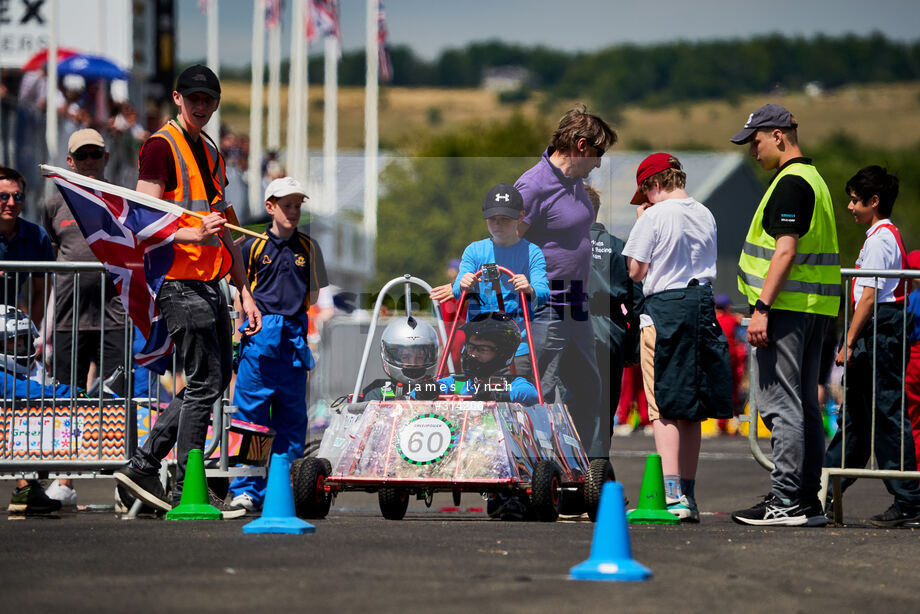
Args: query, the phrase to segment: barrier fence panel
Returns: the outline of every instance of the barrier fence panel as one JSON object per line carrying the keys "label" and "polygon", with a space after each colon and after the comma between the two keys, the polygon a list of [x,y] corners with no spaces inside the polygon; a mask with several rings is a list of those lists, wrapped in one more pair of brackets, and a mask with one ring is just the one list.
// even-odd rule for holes
{"label": "barrier fence panel", "polygon": [[[859,335],[868,337],[871,350],[871,402],[869,410],[869,432],[847,432],[848,412],[847,399],[849,388],[847,370],[849,358],[844,361],[839,416],[841,463],[822,469],[820,497],[823,503],[829,486],[833,500],[834,521],[841,524],[843,517],[843,493],[842,480],[860,478],[920,480],[920,474],[916,462],[910,463],[910,458],[915,458],[906,386],[906,375],[911,352],[910,338],[914,323],[907,308],[907,297],[911,289],[911,280],[920,279],[920,270],[889,270],[841,269],[844,285],[841,312],[843,316],[843,331],[840,338],[845,345],[852,318],[852,291],[854,278],[872,278],[877,289],[879,280],[897,278],[905,280],[904,302],[882,304],[896,306],[900,312],[900,329],[898,337],[898,359],[891,363],[882,364],[878,362],[879,324],[879,301],[873,301],[871,317]],[[897,370],[900,374],[900,396],[898,450],[898,469],[879,469],[876,455],[877,411],[879,375],[883,370]],[[749,439],[752,455],[767,471],[772,471],[773,463],[758,445],[756,426],[759,414],[753,352],[749,352],[750,357],[750,418]],[[866,464],[856,463],[856,459],[847,459],[847,439],[868,438],[869,456]]]}
{"label": "barrier fence panel", "polygon": [[[136,327],[124,311],[102,263],[0,261],[0,273],[5,281],[2,296],[6,305],[19,305],[26,313],[44,313],[35,348],[23,347],[27,340],[17,336],[6,342],[5,353],[0,363],[4,384],[0,402],[0,480],[38,475],[94,477],[107,474],[124,464],[147,437],[157,418],[183,384],[181,358],[173,354],[171,366],[163,378],[133,363]],[[215,406],[205,451],[209,476],[265,475],[264,464],[270,448],[270,430],[256,425],[232,425],[228,388]],[[256,466],[230,468],[230,464],[240,461]],[[90,380],[83,369],[96,370]],[[229,296],[228,284],[221,282],[222,290]],[[175,460],[175,449],[166,459]]]}

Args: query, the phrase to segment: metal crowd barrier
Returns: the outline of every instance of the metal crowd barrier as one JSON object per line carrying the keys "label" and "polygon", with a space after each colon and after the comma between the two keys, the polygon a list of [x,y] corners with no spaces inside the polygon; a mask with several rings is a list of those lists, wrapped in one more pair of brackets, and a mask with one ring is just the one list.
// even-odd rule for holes
{"label": "metal crowd barrier", "polygon": [[[74,394],[64,397],[47,394],[43,385],[40,396],[29,398],[14,395],[15,378],[6,360],[1,360],[6,393],[0,401],[0,479],[47,477],[107,477],[130,458],[138,447],[138,417],[142,413],[147,427],[152,426],[172,395],[181,369],[174,354],[169,372],[173,373],[173,390],[169,392],[156,375],[148,372],[148,396],[133,396],[135,382],[132,351],[134,324],[126,314],[120,332],[106,326],[106,269],[99,262],[42,262],[0,261],[2,276],[13,276],[17,288],[21,276],[28,276],[22,283],[25,307],[36,285],[43,285],[41,305],[46,316],[39,335],[51,341],[52,354],[41,384],[53,383],[65,368],[69,370],[71,386],[81,388],[76,369],[79,337],[80,289],[81,276],[99,276],[99,355],[95,387],[91,394]],[[210,442],[204,453],[208,477],[227,477],[239,475],[265,475],[264,467],[229,467],[230,417],[236,408],[230,406],[229,387],[214,407]],[[112,395],[102,384],[106,373],[105,348],[106,334],[124,333],[124,342],[119,365],[124,385],[111,384],[125,394]],[[48,308],[55,282],[63,276],[73,276],[72,319],[69,323],[53,322],[56,310]],[[61,366],[56,348],[58,332],[69,329],[72,339],[69,359]],[[20,302],[6,295],[5,283],[0,297],[8,304]],[[229,286],[223,281],[220,286],[229,298]],[[44,363],[49,357],[38,355],[37,362]],[[211,458],[219,446],[220,451],[217,460]]]}
{"label": "metal crowd barrier", "polygon": [[[905,446],[914,446],[914,440],[904,438],[904,425],[910,426],[911,422],[907,411],[905,387],[902,382],[900,415],[901,435],[899,454],[901,467],[896,470],[878,469],[875,451],[876,411],[876,373],[879,368],[899,368],[904,381],[910,354],[909,340],[911,329],[906,304],[902,316],[901,345],[902,361],[900,365],[877,365],[877,318],[879,304],[876,300],[873,306],[872,321],[872,388],[871,427],[869,435],[870,449],[868,467],[858,468],[846,467],[846,399],[847,385],[846,364],[844,364],[843,385],[843,397],[840,405],[841,457],[840,467],[823,467],[819,497],[824,503],[829,486],[833,497],[834,523],[841,524],[843,519],[843,493],[840,480],[847,478],[902,479],[920,480],[920,470],[916,467],[905,467]],[[845,342],[851,319],[851,297],[852,279],[858,277],[872,277],[877,281],[881,278],[903,278],[907,280],[906,295],[911,292],[911,280],[920,278],[920,270],[890,270],[842,269],[844,291],[841,308],[844,318],[844,327],[841,340]],[[759,415],[753,363],[753,352],[749,352],[750,360],[750,410],[748,436],[751,451],[756,461],[769,471],[773,470],[774,464],[758,445],[757,426]]]}

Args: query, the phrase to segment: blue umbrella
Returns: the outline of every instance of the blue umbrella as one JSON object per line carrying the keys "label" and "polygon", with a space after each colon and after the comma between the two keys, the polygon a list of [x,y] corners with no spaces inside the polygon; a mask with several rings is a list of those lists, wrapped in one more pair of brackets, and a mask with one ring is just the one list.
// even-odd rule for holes
{"label": "blue umbrella", "polygon": [[130,73],[122,69],[109,59],[100,56],[77,54],[58,62],[58,72],[63,75],[72,74],[80,75],[87,79],[118,79],[125,80],[130,78]]}

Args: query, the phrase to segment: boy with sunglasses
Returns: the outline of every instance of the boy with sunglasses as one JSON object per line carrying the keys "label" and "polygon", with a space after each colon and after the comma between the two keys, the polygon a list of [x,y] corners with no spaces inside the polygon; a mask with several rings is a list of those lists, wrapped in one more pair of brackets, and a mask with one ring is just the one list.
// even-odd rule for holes
{"label": "boy with sunglasses", "polygon": [[[26,181],[22,174],[13,168],[0,166],[0,260],[19,261],[54,261],[54,253],[48,235],[40,226],[19,217],[25,203]],[[0,279],[2,283],[0,290],[0,303],[18,307],[20,291],[25,287],[30,288],[26,282],[29,277],[29,273],[0,271]],[[31,281],[31,295],[23,297],[23,308],[36,324],[40,324],[43,318],[44,277],[42,273],[33,273]]]}

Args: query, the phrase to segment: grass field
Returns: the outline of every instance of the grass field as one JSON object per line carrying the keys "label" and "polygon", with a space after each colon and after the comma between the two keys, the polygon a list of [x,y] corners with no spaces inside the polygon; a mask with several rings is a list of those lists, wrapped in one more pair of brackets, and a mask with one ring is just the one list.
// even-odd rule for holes
{"label": "grass field", "polygon": [[[743,97],[736,101],[709,101],[652,109],[634,106],[624,108],[615,124],[625,147],[635,149],[734,149],[728,140],[741,126],[751,111],[767,102],[778,102],[791,110],[800,123],[800,139],[805,143],[822,141],[836,133],[844,132],[863,142],[876,144],[885,148],[898,149],[916,144],[920,138],[920,83],[849,86],[817,96],[808,96],[799,91]],[[380,142],[383,149],[406,149],[428,134],[459,126],[504,119],[519,111],[527,117],[554,123],[568,103],[562,103],[541,114],[538,94],[524,104],[500,104],[495,93],[477,89],[419,89],[382,87],[380,101]],[[339,89],[339,148],[355,149],[363,146],[364,88],[344,87]],[[249,122],[249,83],[230,82],[223,85],[223,119],[235,132],[247,133]],[[309,136],[311,147],[321,147],[323,114],[322,86],[310,87]],[[281,97],[282,147],[285,142],[287,90],[284,86]]]}

